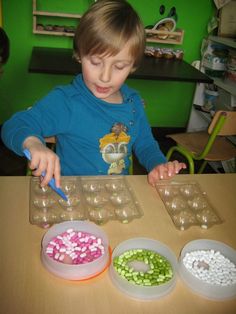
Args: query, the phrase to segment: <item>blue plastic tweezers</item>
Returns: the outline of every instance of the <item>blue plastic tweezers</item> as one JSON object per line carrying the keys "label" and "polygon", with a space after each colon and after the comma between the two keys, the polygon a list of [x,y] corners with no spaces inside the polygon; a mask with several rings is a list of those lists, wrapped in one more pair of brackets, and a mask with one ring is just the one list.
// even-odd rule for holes
{"label": "blue plastic tweezers", "polygon": [[[55,179],[53,178],[49,181],[48,185],[60,196],[65,200],[68,201],[68,199],[64,192],[63,192],[61,188],[57,188],[55,184]],[[26,157],[30,162],[31,160],[31,154],[29,150],[28,149],[24,149],[23,152]],[[41,175],[44,177],[45,176],[45,172],[44,171]]]}

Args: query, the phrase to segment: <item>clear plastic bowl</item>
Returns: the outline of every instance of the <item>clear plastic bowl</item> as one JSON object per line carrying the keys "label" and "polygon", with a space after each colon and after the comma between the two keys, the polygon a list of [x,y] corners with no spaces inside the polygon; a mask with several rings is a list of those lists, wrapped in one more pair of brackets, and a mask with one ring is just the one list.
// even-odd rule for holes
{"label": "clear plastic bowl", "polygon": [[[84,221],[67,221],[57,224],[56,224],[49,229],[44,236],[42,241],[41,258],[43,264],[47,270],[57,276],[65,279],[74,280],[84,280],[89,279],[98,275],[102,272],[109,266],[110,256],[108,240],[107,236],[101,228],[95,224],[90,222]],[[49,242],[56,236],[64,232],[72,227],[76,231],[80,231],[89,233],[97,237],[101,238],[103,245],[105,249],[105,253],[94,261],[84,264],[75,264],[77,265],[66,264],[56,261],[46,254],[46,248]]]}
{"label": "clear plastic bowl", "polygon": [[179,274],[181,278],[188,287],[195,293],[209,299],[216,300],[220,300],[218,301],[234,298],[236,295],[236,284],[226,286],[218,285],[214,285],[203,281],[203,280],[199,279],[192,274],[185,266],[183,262],[184,255],[189,252],[201,250],[209,250],[213,249],[214,251],[218,251],[236,265],[236,251],[232,248],[225,244],[217,241],[205,239],[195,240],[190,242],[182,249],[179,260]]}
{"label": "clear plastic bowl", "polygon": [[[177,261],[176,257],[168,247],[160,242],[152,239],[144,238],[134,238],[128,240],[121,243],[113,250],[111,264],[109,270],[110,277],[114,285],[121,291],[132,298],[146,300],[151,300],[160,298],[166,295],[172,291],[175,286],[176,282],[177,270]],[[156,286],[146,286],[136,285],[130,282],[119,275],[115,269],[113,265],[113,259],[126,251],[130,250],[132,249],[145,249],[154,251],[165,257],[170,263],[172,267],[173,273],[173,277],[166,283],[161,284]]]}

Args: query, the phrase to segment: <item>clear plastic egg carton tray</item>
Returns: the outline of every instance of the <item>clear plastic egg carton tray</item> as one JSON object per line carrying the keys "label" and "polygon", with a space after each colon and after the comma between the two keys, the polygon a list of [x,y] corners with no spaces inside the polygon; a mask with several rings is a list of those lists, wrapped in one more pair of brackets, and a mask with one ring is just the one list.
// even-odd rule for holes
{"label": "clear plastic egg carton tray", "polygon": [[222,220],[217,213],[210,203],[208,198],[206,192],[202,191],[198,183],[194,181],[177,182],[173,181],[167,181],[160,183],[156,184],[156,188],[174,224],[179,230],[183,230],[187,229],[192,226],[196,225],[202,228],[206,229],[216,224],[222,223]]}
{"label": "clear plastic egg carton tray", "polygon": [[39,179],[35,177],[31,177],[30,190],[30,213],[29,218],[31,223],[45,227],[52,224],[64,221],[77,220],[89,220],[99,224],[103,224],[111,220],[117,220],[123,223],[127,223],[136,218],[139,218],[144,214],[135,195],[124,176],[97,176],[95,177],[62,177],[61,188],[67,196],[68,201],[64,200],[49,187],[41,188]]}

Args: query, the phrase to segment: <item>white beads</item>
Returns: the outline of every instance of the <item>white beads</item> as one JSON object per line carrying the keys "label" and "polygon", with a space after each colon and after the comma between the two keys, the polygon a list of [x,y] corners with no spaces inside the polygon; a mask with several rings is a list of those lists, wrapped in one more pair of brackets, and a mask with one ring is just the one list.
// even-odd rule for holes
{"label": "white beads", "polygon": [[187,253],[186,254],[183,259],[183,263],[186,268],[196,277],[201,280],[209,284],[216,285],[227,286],[232,285],[236,283],[236,267],[234,263],[233,263],[227,258],[218,251],[216,251],[212,250],[198,250]]}

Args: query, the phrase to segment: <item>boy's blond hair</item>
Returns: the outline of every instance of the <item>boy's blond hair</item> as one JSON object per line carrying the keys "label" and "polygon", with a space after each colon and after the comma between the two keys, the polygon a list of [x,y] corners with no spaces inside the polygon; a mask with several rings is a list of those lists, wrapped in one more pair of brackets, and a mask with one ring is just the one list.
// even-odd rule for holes
{"label": "boy's blond hair", "polygon": [[138,15],[131,6],[130,4],[123,0],[100,0],[92,5],[90,8],[82,17],[76,31],[74,41],[74,56],[79,61],[81,57],[89,55],[104,55],[115,56],[124,47],[127,42],[130,46],[130,55],[134,61],[134,70],[138,66],[143,56],[145,45],[145,33],[143,25]]}

